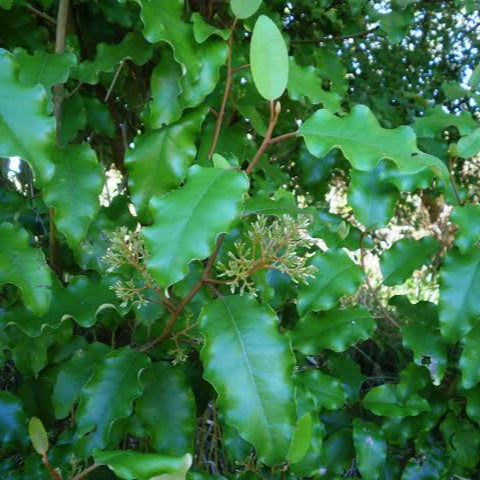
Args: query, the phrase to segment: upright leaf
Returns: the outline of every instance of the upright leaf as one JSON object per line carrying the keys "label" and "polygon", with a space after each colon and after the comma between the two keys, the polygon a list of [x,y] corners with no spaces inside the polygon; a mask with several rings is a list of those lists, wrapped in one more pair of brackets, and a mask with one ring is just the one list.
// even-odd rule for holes
{"label": "upright leaf", "polygon": [[28,442],[27,420],[24,412],[22,406],[20,399],[11,393],[6,391],[0,390],[0,445],[5,448],[12,446],[19,448],[26,446]]}
{"label": "upright leaf", "polygon": [[463,388],[470,389],[480,382],[480,370],[478,367],[478,361],[480,353],[480,325],[477,323],[473,329],[468,332],[461,340],[463,346],[463,350],[459,362],[459,366],[462,373],[462,379],[461,384]]}
{"label": "upright leaf", "polygon": [[26,87],[17,79],[18,68],[11,54],[5,50],[0,49],[0,91],[9,93],[0,95],[0,156],[4,157],[19,156],[28,162],[32,166],[39,186],[53,178],[54,166],[52,159],[52,150],[55,144],[55,123],[53,118],[47,116],[46,105],[46,94],[43,86]]}
{"label": "upright leaf", "polygon": [[253,79],[256,87],[261,95],[266,99],[272,101],[276,99],[282,95],[287,85],[289,64],[287,51],[285,43],[281,34],[274,22],[265,15],[261,15],[257,20],[254,27],[250,47],[250,61]]}
{"label": "upright leaf", "polygon": [[35,315],[39,316],[44,314],[48,309],[51,297],[51,273],[45,261],[44,253],[39,249],[30,246],[30,240],[27,231],[10,223],[5,222],[0,225],[0,243],[2,247],[0,251],[0,285],[8,283],[14,284],[21,289],[25,305],[31,309]]}
{"label": "upright leaf", "polygon": [[150,254],[147,264],[150,271],[160,286],[166,287],[180,280],[188,274],[188,263],[195,259],[205,259],[214,248],[215,239],[220,233],[228,231],[240,211],[242,196],[248,188],[248,181],[245,174],[237,171],[214,168],[203,168],[195,166],[190,168],[185,186],[161,197],[156,196],[151,199],[151,208],[154,219],[154,225],[143,229],[143,235]]}
{"label": "upright leaf", "polygon": [[51,181],[44,188],[44,200],[48,206],[54,208],[55,214],[55,223],[59,231],[64,234],[70,247],[74,247],[85,238],[90,223],[98,213],[100,206],[99,197],[104,184],[104,176],[102,167],[98,164],[95,152],[87,145],[81,144],[67,146],[57,152],[55,174]]}
{"label": "upright leaf", "polygon": [[295,423],[295,413],[294,390],[292,378],[293,370],[293,357],[288,339],[278,333],[278,321],[274,312],[269,308],[261,305],[248,296],[229,296],[219,298],[205,307],[200,318],[201,328],[205,338],[205,344],[201,352],[201,358],[205,368],[204,376],[214,387],[218,394],[218,404],[225,418],[226,423],[236,428],[242,436],[256,447],[260,459],[268,465],[273,465],[284,461],[289,449]]}
{"label": "upright leaf", "polygon": [[377,424],[363,421],[357,418],[353,423],[353,436],[357,459],[357,466],[364,480],[374,480],[381,478],[381,474],[385,463],[387,450],[387,445],[380,428]]}
{"label": "upright leaf", "polygon": [[253,15],[259,8],[263,0],[231,0],[231,7],[233,12],[236,17],[240,19],[244,19],[249,17]]}
{"label": "upright leaf", "polygon": [[80,394],[80,402],[77,412],[77,433],[80,438],[77,447],[81,454],[88,456],[96,448],[105,448],[108,444],[111,431],[115,421],[127,417],[132,411],[132,402],[143,394],[139,379],[140,372],[150,366],[150,360],[145,354],[133,351],[127,346],[109,353],[100,365],[98,365],[89,381],[83,387]]}
{"label": "upright leaf", "polygon": [[313,433],[313,421],[311,413],[305,413],[297,422],[290,447],[287,456],[287,461],[292,464],[297,463],[303,459],[309,449]]}

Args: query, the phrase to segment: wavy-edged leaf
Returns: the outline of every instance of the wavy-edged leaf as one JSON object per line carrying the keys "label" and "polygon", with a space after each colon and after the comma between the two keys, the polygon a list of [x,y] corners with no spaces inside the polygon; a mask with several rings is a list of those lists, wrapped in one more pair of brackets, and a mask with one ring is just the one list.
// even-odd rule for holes
{"label": "wavy-edged leaf", "polygon": [[10,53],[0,48],[0,91],[9,93],[0,96],[0,156],[5,157],[19,156],[28,162],[32,167],[39,185],[43,184],[51,179],[54,173],[54,166],[51,154],[55,144],[55,120],[47,115],[47,97],[43,86],[26,87],[17,79],[18,67]]}
{"label": "wavy-edged leaf", "polygon": [[78,399],[81,390],[84,385],[91,376],[96,366],[102,362],[104,358],[110,351],[110,347],[102,343],[94,342],[82,349],[77,350],[74,354],[71,359],[61,364],[54,386],[52,397],[55,413],[55,418],[60,419],[67,417],[70,413],[71,409]]}
{"label": "wavy-edged leaf", "polygon": [[129,177],[128,181],[133,203],[140,212],[145,211],[153,195],[161,195],[179,186],[184,179],[192,162],[195,158],[197,151],[195,144],[195,140],[206,114],[206,110],[202,108],[190,112],[183,116],[180,121],[157,130],[148,131],[138,136],[134,141],[134,147],[128,150],[125,161],[129,172]]}
{"label": "wavy-edged leaf", "polygon": [[309,370],[299,373],[296,378],[298,382],[310,391],[317,409],[325,408],[329,410],[336,410],[341,408],[344,404],[347,398],[343,387],[339,379],[323,373],[317,369],[309,369]]}
{"label": "wavy-edged leaf", "polygon": [[345,310],[337,309],[316,313],[310,312],[296,323],[291,335],[292,341],[294,348],[308,355],[316,355],[321,353],[323,349],[328,349],[338,352],[342,352],[351,346],[361,341],[367,340],[374,331],[376,324],[369,311],[362,307],[354,307]]}
{"label": "wavy-edged leaf", "polygon": [[440,271],[440,292],[439,307],[441,332],[444,339],[450,343],[456,342],[467,334],[480,314],[480,304],[477,296],[480,289],[480,248],[470,248],[463,253],[456,249],[449,250],[446,255]]}
{"label": "wavy-edged leaf", "polygon": [[273,465],[285,460],[290,445],[296,418],[293,379],[293,356],[288,339],[278,333],[278,321],[276,315],[269,307],[260,305],[249,296],[226,296],[213,301],[203,309],[200,319],[202,331],[205,337],[205,344],[201,352],[201,358],[205,368],[204,376],[214,387],[218,394],[218,404],[225,418],[226,423],[236,428],[244,438],[256,447],[259,457],[266,464]]}
{"label": "wavy-edged leaf", "polygon": [[253,31],[250,46],[250,62],[253,80],[258,92],[266,99],[272,101],[276,99],[282,95],[287,85],[288,80],[289,64],[287,49],[283,38],[278,28],[270,18],[262,14],[256,21]]}
{"label": "wavy-edged leaf", "polygon": [[240,19],[245,19],[251,16],[256,13],[260,6],[263,0],[231,0],[230,4],[233,12],[236,17]]}
{"label": "wavy-edged leaf", "polygon": [[150,445],[156,451],[172,455],[180,455],[185,452],[193,451],[193,443],[196,426],[195,405],[194,397],[190,387],[185,377],[179,369],[164,363],[154,363],[151,368],[143,372],[141,376],[141,382],[143,386],[143,394],[136,404],[135,410],[138,418],[150,437]]}
{"label": "wavy-edged leaf", "polygon": [[469,112],[461,112],[459,115],[445,112],[442,106],[438,106],[427,111],[425,117],[416,118],[415,121],[414,128],[418,137],[434,137],[441,138],[442,132],[447,128],[451,126],[455,126],[461,135],[466,135],[473,131],[478,125]]}
{"label": "wavy-edged leaf", "polygon": [[215,239],[220,233],[228,231],[239,213],[243,194],[248,190],[248,180],[244,172],[214,168],[202,168],[195,165],[190,168],[185,186],[161,197],[153,196],[150,205],[154,220],[153,226],[144,228],[143,234],[150,256],[147,262],[148,268],[159,285],[166,287],[179,281],[187,275],[189,261],[206,258],[214,248]]}
{"label": "wavy-edged leaf", "polygon": [[302,124],[298,134],[304,137],[307,147],[312,154],[320,158],[324,157],[331,149],[340,148],[355,170],[368,171],[374,169],[382,159],[389,159],[395,164],[399,171],[409,174],[414,174],[428,169],[432,174],[447,179],[448,175],[445,165],[435,157],[424,153],[417,149],[415,134],[410,127],[403,126],[393,129],[383,129],[369,108],[363,105],[357,105],[351,110],[350,114],[343,117],[337,117],[327,110],[319,110]]}
{"label": "wavy-edged leaf", "polygon": [[135,451],[125,450],[120,450],[116,451],[99,451],[94,454],[95,463],[102,465],[107,465],[115,474],[119,478],[126,480],[185,480],[187,471],[191,468],[192,463],[192,456],[188,453],[182,456],[177,457],[162,455],[154,453],[143,453]]}
{"label": "wavy-edged leaf", "polygon": [[434,254],[438,251],[439,247],[438,241],[435,238],[426,236],[418,240],[411,238],[405,238],[396,242],[382,254],[380,261],[380,266],[383,277],[383,283],[388,286],[400,284],[406,281],[412,274],[415,270],[428,263]]}
{"label": "wavy-edged leaf", "polygon": [[465,158],[469,158],[475,156],[480,150],[480,128],[477,129],[465,136],[460,139],[458,143],[458,156]]}
{"label": "wavy-edged leaf", "polygon": [[296,425],[290,447],[286,459],[291,464],[297,463],[303,459],[309,448],[312,440],[313,430],[313,419],[311,413],[307,412],[299,419]]}
{"label": "wavy-edged leaf", "polygon": [[471,247],[475,246],[480,240],[480,205],[472,204],[466,204],[466,205],[454,207],[451,213],[450,218],[451,221],[459,227],[454,241],[463,254]]}
{"label": "wavy-edged leaf", "polygon": [[97,46],[96,55],[94,60],[87,60],[80,63],[72,72],[72,76],[82,83],[95,84],[99,83],[99,76],[100,72],[113,72],[123,60],[129,59],[138,65],[143,65],[150,59],[153,53],[152,46],[147,42],[143,38],[139,33],[128,32],[119,44],[113,44],[99,43]]}
{"label": "wavy-edged leaf", "polygon": [[366,422],[357,418],[353,422],[353,436],[356,453],[357,463],[357,467],[361,474],[363,479],[368,480],[377,480],[381,475],[386,459],[387,449],[387,445],[382,432],[379,426],[372,422]]}
{"label": "wavy-edged leaf", "polygon": [[73,248],[85,238],[90,223],[96,216],[100,208],[99,196],[104,184],[104,176],[102,167],[98,164],[95,152],[91,147],[85,144],[70,145],[58,150],[56,157],[55,173],[52,179],[44,188],[44,200],[48,206],[54,208],[55,224],[59,231],[65,235],[68,245]]}
{"label": "wavy-edged leaf", "polygon": [[142,395],[142,390],[139,380],[139,376],[142,371],[150,366],[150,361],[147,355],[132,350],[128,347],[123,347],[105,356],[103,362],[95,368],[93,375],[81,389],[79,406],[76,414],[78,439],[77,448],[85,455],[89,455],[96,448],[105,448],[108,444],[111,431],[115,421],[131,415],[133,401]]}
{"label": "wavy-edged leaf", "polygon": [[480,382],[480,371],[478,363],[478,359],[480,358],[480,326],[478,323],[473,329],[469,331],[467,335],[462,338],[461,342],[463,346],[463,350],[459,362],[459,366],[462,373],[462,379],[461,383],[463,388],[470,389]]}
{"label": "wavy-edged leaf", "polygon": [[195,39],[198,43],[204,43],[210,36],[215,35],[220,37],[224,39],[224,40],[228,40],[231,32],[227,29],[221,29],[207,23],[203,18],[198,12],[193,12],[191,19],[193,23],[193,32]]}
{"label": "wavy-edged leaf", "polygon": [[310,263],[318,269],[314,279],[309,280],[309,285],[303,285],[299,287],[297,309],[301,316],[311,311],[329,310],[337,305],[340,298],[345,295],[349,295],[354,293],[360,285],[366,275],[361,268],[353,262],[345,251],[341,250],[330,250],[325,253],[319,253],[313,257]]}
{"label": "wavy-edged leaf", "polygon": [[0,251],[0,285],[11,283],[21,289],[24,303],[37,316],[43,315],[49,308],[51,297],[51,273],[46,263],[42,250],[30,246],[30,239],[26,230],[10,223],[5,222],[0,225],[0,243],[2,247]]}
{"label": "wavy-edged leaf", "polygon": [[223,40],[211,39],[201,44],[196,43],[192,25],[185,23],[182,19],[184,11],[184,0],[171,0],[166,3],[161,0],[135,0],[141,7],[141,18],[144,25],[143,33],[145,38],[151,43],[166,42],[172,47],[175,59],[182,67],[182,76],[180,80],[181,92],[181,102],[183,108],[194,107],[198,106],[206,96],[214,90],[219,78],[219,69],[225,63],[227,55],[227,46]]}
{"label": "wavy-edged leaf", "polygon": [[7,391],[0,390],[0,445],[5,448],[10,446],[24,448],[28,443],[28,439],[27,420],[20,399],[13,394]]}

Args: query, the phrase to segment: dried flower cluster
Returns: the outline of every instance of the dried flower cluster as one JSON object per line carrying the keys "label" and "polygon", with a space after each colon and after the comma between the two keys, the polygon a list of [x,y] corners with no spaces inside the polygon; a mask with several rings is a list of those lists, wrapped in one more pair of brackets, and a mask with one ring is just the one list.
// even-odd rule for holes
{"label": "dried flower cluster", "polygon": [[235,252],[228,252],[229,260],[226,265],[219,263],[220,277],[230,277],[229,284],[233,293],[239,287],[241,295],[246,290],[251,293],[255,294],[254,285],[251,276],[264,269],[275,269],[287,274],[295,283],[307,283],[308,278],[314,277],[317,270],[315,266],[306,264],[309,257],[308,250],[315,244],[314,239],[310,237],[307,230],[310,223],[308,217],[300,216],[296,219],[285,215],[274,220],[269,224],[266,216],[259,216],[257,221],[253,223],[248,234],[248,242],[240,241],[235,243]]}

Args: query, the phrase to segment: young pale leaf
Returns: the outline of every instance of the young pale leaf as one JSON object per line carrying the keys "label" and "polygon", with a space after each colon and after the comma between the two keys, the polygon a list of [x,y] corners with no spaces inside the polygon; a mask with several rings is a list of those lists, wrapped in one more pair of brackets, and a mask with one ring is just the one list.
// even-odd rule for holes
{"label": "young pale leaf", "polygon": [[310,280],[308,285],[300,285],[299,290],[297,308],[300,315],[304,315],[310,311],[328,310],[336,306],[340,298],[345,295],[349,295],[354,293],[360,285],[363,280],[365,275],[362,269],[352,261],[345,251],[341,250],[330,250],[327,252],[318,254],[311,260],[311,264],[318,268],[314,278]]}
{"label": "young pale leaf", "polygon": [[440,294],[439,305],[441,332],[444,339],[449,343],[453,343],[464,337],[470,330],[480,314],[480,304],[477,296],[480,289],[480,249],[473,247],[463,253],[456,249],[448,251],[440,272]]}
{"label": "young pale leaf", "polygon": [[37,316],[45,314],[49,307],[51,298],[51,273],[46,263],[42,250],[30,246],[29,234],[24,229],[10,223],[5,222],[0,225],[0,243],[2,247],[0,251],[0,285],[8,283],[14,284],[21,289],[24,303]]}
{"label": "young pale leaf", "polygon": [[297,422],[290,447],[286,459],[291,464],[297,463],[303,459],[309,449],[312,438],[313,430],[313,421],[311,413],[305,413]]}
{"label": "young pale leaf", "polygon": [[405,238],[396,242],[387,250],[383,253],[380,262],[380,266],[383,277],[383,283],[388,286],[400,284],[406,281],[416,269],[429,262],[433,255],[438,251],[439,247],[438,241],[432,237],[424,237],[419,240],[411,238]]}
{"label": "young pale leaf", "polygon": [[236,428],[242,437],[254,445],[261,460],[268,465],[274,465],[284,461],[290,447],[295,421],[296,411],[294,398],[293,373],[293,356],[288,339],[278,333],[278,320],[274,312],[269,307],[258,304],[256,300],[246,295],[221,297],[207,305],[200,315],[201,328],[206,342],[200,354],[205,369],[204,376],[214,387],[218,394],[218,404],[227,424]]}
{"label": "young pale leaf", "polygon": [[287,85],[289,68],[288,54],[284,40],[280,32],[274,22],[265,15],[261,15],[257,20],[254,27],[250,47],[250,61],[253,79],[256,87],[260,94],[266,99],[272,101],[276,99],[282,95]]}
{"label": "young pale leaf", "polygon": [[424,153],[417,149],[415,134],[410,127],[403,126],[393,129],[385,129],[381,127],[373,114],[368,107],[361,105],[356,105],[348,115],[339,118],[327,110],[319,110],[302,124],[299,130],[299,134],[304,137],[307,147],[312,154],[320,158],[324,157],[329,151],[335,148],[340,148],[345,156],[356,170],[369,171],[375,168],[382,159],[389,159],[395,164],[398,170],[404,173],[413,174],[426,170],[433,176],[438,176],[444,179],[448,179],[448,173],[445,164],[435,157]]}
{"label": "young pale leaf", "polygon": [[197,152],[195,144],[195,138],[199,132],[206,113],[204,108],[191,111],[183,116],[180,121],[172,125],[165,126],[161,129],[151,130],[136,137],[134,141],[134,147],[127,151],[125,162],[129,172],[128,182],[134,204],[140,213],[147,209],[150,199],[155,195],[161,195],[178,187],[184,179]]}
{"label": "young pale leaf", "polygon": [[297,375],[297,381],[310,391],[317,409],[325,408],[331,410],[340,409],[344,404],[346,400],[346,395],[342,385],[338,379],[329,375],[327,375],[316,369],[310,369]]}
{"label": "young pale leaf", "polygon": [[478,128],[466,136],[461,138],[458,143],[458,155],[463,158],[469,158],[475,156],[480,150],[480,128]]}
{"label": "young pale leaf", "polygon": [[133,351],[128,347],[123,347],[108,354],[100,365],[96,367],[92,376],[82,389],[80,395],[80,403],[76,414],[77,422],[77,433],[80,439],[77,445],[78,451],[86,457],[96,448],[105,448],[108,444],[113,422],[119,419],[129,416],[132,411],[132,402],[142,394],[142,389],[138,379],[141,371],[150,366],[149,357],[142,353]]}
{"label": "young pale leaf", "polygon": [[35,451],[39,454],[42,455],[46,454],[49,448],[49,444],[48,437],[42,422],[38,417],[32,417],[29,422],[28,428],[29,436]]}
{"label": "young pale leaf", "polygon": [[468,204],[466,205],[454,207],[450,216],[451,221],[458,226],[458,229],[455,240],[455,245],[459,248],[462,253],[464,253],[471,247],[475,246],[480,240],[480,205],[472,204]]}
{"label": "young pale leaf", "polygon": [[53,117],[47,115],[46,105],[47,97],[44,88],[39,85],[32,87],[26,87],[18,80],[17,75],[18,68],[11,54],[5,50],[0,49],[0,91],[9,93],[0,95],[0,157],[6,157],[19,156],[31,165],[40,186],[52,178],[54,171],[54,166],[52,156],[52,150],[55,144],[55,122]]}
{"label": "young pale leaf", "polygon": [[135,451],[125,450],[120,450],[116,451],[98,451],[94,453],[95,463],[102,465],[107,465],[115,474],[119,478],[125,480],[185,480],[186,475],[192,464],[192,456],[188,453],[179,457],[168,456],[154,453],[143,453]]}
{"label": "young pale leaf", "polygon": [[368,480],[376,480],[380,478],[386,460],[387,446],[380,427],[375,423],[363,421],[357,418],[353,423],[353,436],[357,460],[357,467],[361,474],[363,479]]}
{"label": "young pale leaf", "polygon": [[308,355],[316,355],[321,353],[323,349],[328,349],[338,352],[342,352],[360,341],[367,340],[374,331],[376,324],[369,311],[361,307],[353,307],[347,310],[333,309],[326,312],[314,313],[312,312],[301,318],[296,324],[291,334],[292,341],[294,348]]}
{"label": "young pale leaf", "polygon": [[216,237],[221,233],[229,230],[233,222],[239,214],[243,195],[248,190],[248,180],[244,172],[214,168],[202,168],[194,165],[190,169],[185,186],[161,197],[154,196],[150,204],[154,220],[153,226],[144,228],[143,234],[150,256],[147,262],[149,270],[159,285],[166,287],[179,281],[187,275],[189,261],[206,258],[213,250]]}
{"label": "young pale leaf", "polygon": [[100,207],[99,196],[102,191],[105,179],[102,167],[98,164],[95,151],[85,143],[84,144],[70,145],[56,151],[56,160],[55,173],[52,179],[44,188],[44,202],[55,210],[55,223],[59,231],[65,235],[67,242],[71,248],[75,248],[86,236],[89,225],[98,213]]}
{"label": "young pale leaf", "polygon": [[0,390],[0,445],[4,448],[12,446],[19,448],[22,448],[26,446],[28,442],[27,420],[24,413],[20,399],[11,393],[6,391]]}
{"label": "young pale leaf", "polygon": [[144,391],[142,397],[137,401],[135,409],[138,418],[150,436],[150,445],[156,451],[171,455],[180,455],[187,451],[192,451],[196,424],[194,396],[183,374],[179,369],[164,363],[154,363],[151,368],[143,372],[140,378]]}
{"label": "young pale leaf", "polygon": [[234,14],[237,18],[241,19],[245,19],[253,15],[259,8],[263,0],[231,0],[231,7]]}
{"label": "young pale leaf", "polygon": [[478,360],[480,357],[480,326],[478,323],[467,335],[463,337],[461,341],[463,346],[463,350],[459,362],[459,366],[462,373],[462,387],[466,389],[470,389],[480,382],[480,370],[478,364]]}

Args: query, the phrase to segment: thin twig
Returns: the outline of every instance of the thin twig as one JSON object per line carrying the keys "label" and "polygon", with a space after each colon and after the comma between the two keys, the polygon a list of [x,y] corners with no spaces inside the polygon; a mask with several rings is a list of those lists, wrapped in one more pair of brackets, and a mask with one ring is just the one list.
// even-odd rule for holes
{"label": "thin twig", "polygon": [[56,25],[56,20],[45,13],[41,11],[29,4],[28,5],[27,3],[26,8],[35,15],[45,20],[49,23],[53,25]]}
{"label": "thin twig", "polygon": [[374,27],[361,32],[356,33],[347,35],[331,36],[322,37],[314,39],[292,40],[289,45],[311,44],[315,44],[320,43],[332,41],[339,41],[348,39],[353,38],[361,38],[367,36],[377,30],[379,27],[378,25]]}
{"label": "thin twig", "polygon": [[92,465],[86,468],[81,472],[72,478],[72,480],[80,480],[84,479],[87,475],[101,466],[100,464],[92,464]]}
{"label": "thin twig", "polygon": [[110,85],[104,99],[105,102],[108,101],[108,100],[115,85],[121,71],[124,64],[124,60],[122,60],[119,64],[118,68],[117,69]]}
{"label": "thin twig", "polygon": [[246,69],[250,67],[250,64],[244,64],[240,66],[233,69],[232,68],[232,73],[233,75],[237,73],[242,70]]}
{"label": "thin twig", "polygon": [[50,475],[53,480],[62,480],[62,478],[52,465],[49,460],[46,453],[43,453],[42,457],[42,461]]}
{"label": "thin twig", "polygon": [[298,136],[298,132],[296,131],[292,132],[291,132],[284,134],[278,136],[273,138],[269,141],[269,145],[270,145],[283,141],[293,138],[295,138]]}

